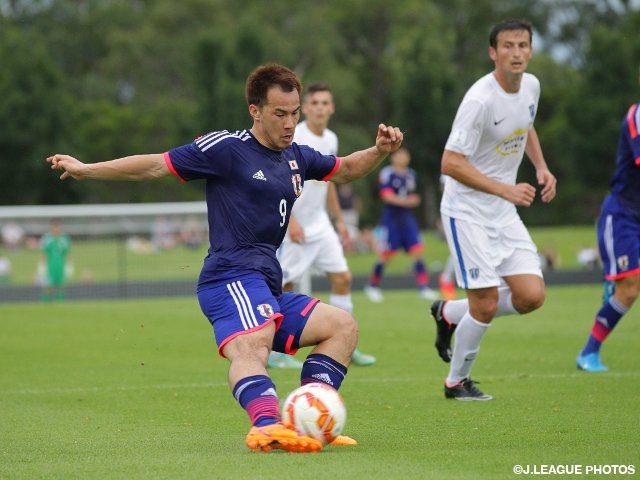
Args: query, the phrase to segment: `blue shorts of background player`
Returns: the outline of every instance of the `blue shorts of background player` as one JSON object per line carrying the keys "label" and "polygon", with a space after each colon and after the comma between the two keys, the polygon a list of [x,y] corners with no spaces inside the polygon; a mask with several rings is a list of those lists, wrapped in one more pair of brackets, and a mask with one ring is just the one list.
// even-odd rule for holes
{"label": "blue shorts of background player", "polygon": [[426,263],[423,258],[424,246],[416,219],[411,215],[404,215],[401,221],[387,221],[383,218],[381,224],[383,233],[380,239],[378,253],[379,257],[374,266],[364,290],[369,299],[374,302],[380,302],[384,300],[380,286],[386,265],[393,259],[400,249],[404,249],[413,259],[413,271],[420,298],[434,301],[438,296],[436,292],[429,287],[429,276]]}
{"label": "blue shorts of background player", "polygon": [[319,299],[292,292],[285,292],[277,299],[273,294],[262,277],[258,275],[246,275],[207,286],[201,286],[198,290],[198,297],[201,308],[213,327],[219,354],[223,356],[222,349],[230,341],[237,336],[262,327],[271,322],[276,322],[276,331],[273,343],[273,350],[294,355],[299,348],[300,337],[312,312],[319,303]]}
{"label": "blue shorts of background player", "polygon": [[599,252],[603,263],[603,269],[605,280],[615,280],[622,277],[640,273],[639,265],[640,247],[640,220],[629,213],[620,203],[616,196],[610,194],[603,203],[597,227]]}
{"label": "blue shorts of background player", "polygon": [[393,223],[387,223],[383,222],[382,225],[385,231],[385,241],[381,247],[381,254],[384,256],[391,256],[402,248],[408,253],[412,253],[419,249],[421,254],[424,248],[422,243],[421,234],[416,220],[412,217],[407,217],[401,224]]}

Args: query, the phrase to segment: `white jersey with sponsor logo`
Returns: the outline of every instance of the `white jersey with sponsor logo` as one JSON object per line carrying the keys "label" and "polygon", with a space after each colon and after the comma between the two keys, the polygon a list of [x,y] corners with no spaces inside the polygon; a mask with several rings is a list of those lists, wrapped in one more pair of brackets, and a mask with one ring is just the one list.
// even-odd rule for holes
{"label": "white jersey with sponsor logo", "polygon": [[[459,107],[445,149],[465,155],[470,164],[486,176],[506,184],[515,185],[518,169],[523,157],[529,130],[533,127],[540,93],[540,84],[536,77],[526,72],[523,76],[520,90],[516,93],[508,93],[503,90],[491,72],[480,79],[468,90]],[[441,212],[450,217],[494,227],[510,224],[518,219],[515,205],[497,196],[478,191],[450,178],[446,181],[441,204]]]}
{"label": "white jersey with sponsor logo", "polygon": [[[306,241],[312,241],[320,236],[328,229],[334,228],[327,212],[327,192],[328,186],[327,182],[312,180],[305,181],[302,193],[293,206],[292,213],[296,220],[303,228]],[[337,135],[329,129],[324,130],[323,135],[319,136],[312,132],[305,121],[298,123],[294,136],[294,142],[301,145],[307,145],[325,155],[337,155],[338,145]]]}

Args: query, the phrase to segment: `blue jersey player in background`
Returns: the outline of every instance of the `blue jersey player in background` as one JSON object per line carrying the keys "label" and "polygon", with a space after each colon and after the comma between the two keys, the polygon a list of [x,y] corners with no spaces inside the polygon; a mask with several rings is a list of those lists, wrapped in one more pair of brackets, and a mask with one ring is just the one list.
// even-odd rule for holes
{"label": "blue jersey player in background", "polygon": [[[640,267],[639,263],[640,249],[640,102],[630,107],[622,122],[617,152],[615,170],[610,185],[610,192],[603,202],[597,226],[598,243],[605,279],[605,296],[603,304],[597,313],[588,340],[578,356],[576,362],[579,369],[590,372],[603,372],[609,370],[602,362],[600,356],[601,345],[622,318],[631,308],[638,296],[640,288]],[[614,282],[613,294],[608,296],[606,290],[609,282]]]}
{"label": "blue jersey player in background", "polygon": [[[319,440],[297,434],[293,427],[282,424],[275,386],[267,371],[267,360],[271,349],[292,354],[301,347],[314,346],[301,369],[301,383],[322,382],[338,389],[343,381],[357,341],[357,323],[350,313],[302,294],[282,292],[282,272],[275,253],[286,232],[293,204],[300,195],[307,179],[345,183],[360,178],[376,168],[387,155],[400,147],[403,136],[398,128],[379,124],[375,146],[339,158],[293,143],[293,135],[300,116],[301,83],[295,73],[282,65],[269,64],[257,67],[246,81],[246,98],[253,125],[250,129],[236,132],[218,131],[200,137],[192,143],[157,154],[134,155],[109,161],[87,164],[67,155],[56,154],[47,159],[53,169],[62,170],[61,178],[141,181],[174,174],[181,181],[204,180],[208,213],[210,247],[199,278],[197,292],[201,308],[213,327],[219,353],[229,361],[228,382],[235,398],[253,423],[245,442],[250,449],[261,451],[280,449],[293,452],[314,452],[323,448]],[[339,445],[356,444],[355,440],[342,436],[336,440]]]}
{"label": "blue jersey player in background", "polygon": [[425,262],[423,258],[424,246],[417,220],[413,212],[414,208],[420,205],[421,199],[417,191],[417,176],[415,171],[409,167],[411,156],[409,150],[403,147],[390,156],[390,164],[380,171],[378,182],[379,195],[384,203],[380,225],[382,236],[378,250],[378,259],[370,276],[369,281],[364,290],[371,301],[378,303],[384,301],[380,285],[386,265],[393,259],[400,249],[404,249],[414,260],[414,274],[420,297],[429,300],[434,300],[438,297],[437,293],[428,287],[429,278]]}

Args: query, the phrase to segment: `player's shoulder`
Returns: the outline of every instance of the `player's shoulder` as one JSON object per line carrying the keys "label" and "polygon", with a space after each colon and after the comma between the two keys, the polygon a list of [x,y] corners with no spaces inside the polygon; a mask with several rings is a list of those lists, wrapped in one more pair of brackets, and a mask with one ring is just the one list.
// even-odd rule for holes
{"label": "player's shoulder", "polygon": [[394,174],[394,170],[392,166],[390,165],[386,165],[380,170],[379,174],[379,178],[381,182],[389,181],[387,180]]}
{"label": "player's shoulder", "polygon": [[201,151],[206,151],[214,147],[220,148],[231,145],[240,145],[245,144],[254,138],[247,129],[233,132],[226,130],[214,131],[197,137],[191,144]]}
{"label": "player's shoulder", "polygon": [[525,88],[533,89],[539,91],[540,89],[540,82],[538,78],[534,75],[528,72],[523,74],[522,82],[522,86]]}
{"label": "player's shoulder", "polygon": [[306,121],[301,121],[296,125],[294,135],[294,141],[305,143],[301,141],[306,138],[310,133],[310,131]]}
{"label": "player's shoulder", "polygon": [[336,133],[332,130],[328,128],[325,128],[324,133],[325,137],[326,137],[330,139],[335,142],[337,142],[338,138]]}
{"label": "player's shoulder", "polygon": [[492,73],[489,73],[476,80],[467,91],[461,103],[467,109],[471,108],[474,109],[481,108],[485,105],[492,102],[498,85],[497,81]]}

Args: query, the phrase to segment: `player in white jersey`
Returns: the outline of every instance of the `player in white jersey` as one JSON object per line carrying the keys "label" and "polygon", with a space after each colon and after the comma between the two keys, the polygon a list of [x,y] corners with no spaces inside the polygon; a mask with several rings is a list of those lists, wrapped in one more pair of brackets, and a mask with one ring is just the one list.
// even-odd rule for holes
{"label": "player in white jersey", "polygon": [[[296,289],[310,295],[310,277],[312,268],[326,274],[331,284],[329,303],[350,313],[353,309],[351,293],[351,284],[352,276],[348,267],[340,237],[348,239],[349,233],[348,228],[343,220],[335,185],[331,182],[310,180],[305,182],[302,193],[293,207],[287,234],[277,254],[283,271],[283,290],[290,291]],[[338,147],[338,137],[327,126],[335,108],[331,91],[328,85],[318,81],[308,86],[303,97],[302,112],[306,119],[299,123],[294,134],[294,142],[301,145],[307,145],[324,154],[337,155]],[[271,368],[302,367],[301,363],[288,355],[272,351],[268,362]],[[352,356],[352,365],[367,366],[375,363],[375,358],[356,349]],[[329,214],[334,218],[338,232],[335,230]]]}
{"label": "player in white jersey", "polygon": [[[489,38],[489,55],[496,65],[493,72],[481,78],[468,90],[459,107],[442,158],[442,173],[448,176],[441,204],[443,228],[454,260],[458,286],[466,290],[467,299],[435,302],[430,309],[437,326],[436,347],[442,359],[451,363],[444,389],[446,398],[462,400],[492,400],[491,396],[480,391],[471,379],[470,374],[480,347],[482,338],[494,317],[510,314],[524,314],[539,308],[544,302],[545,288],[537,249],[516,210],[516,206],[529,207],[535,199],[537,188],[527,183],[516,183],[517,171],[525,153],[535,168],[540,197],[543,202],[550,202],[555,196],[556,180],[547,167],[534,125],[540,89],[538,79],[525,71],[532,54],[532,26],[527,20],[507,20],[494,25]],[[452,352],[450,342],[455,329],[455,344]]]}

